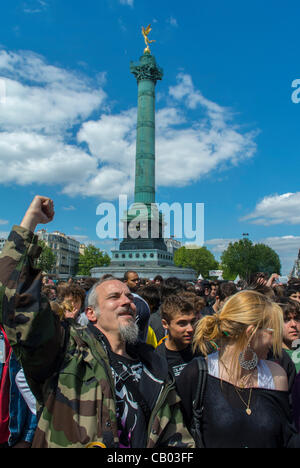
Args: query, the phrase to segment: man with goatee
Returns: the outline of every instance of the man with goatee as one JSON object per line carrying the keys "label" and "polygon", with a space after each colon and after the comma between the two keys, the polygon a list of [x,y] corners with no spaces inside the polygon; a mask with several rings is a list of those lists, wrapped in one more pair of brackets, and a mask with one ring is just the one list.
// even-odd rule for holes
{"label": "man with goatee", "polygon": [[20,226],[14,226],[0,257],[0,321],[4,326],[7,336],[24,370],[27,381],[39,404],[39,421],[32,447],[66,448],[103,447],[153,448],[169,446],[194,448],[194,443],[184,424],[173,379],[169,375],[166,363],[147,344],[137,341],[138,329],[135,323],[136,309],[131,291],[123,282],[110,278],[95,284],[89,296],[87,315],[90,323],[85,327],[78,324],[72,319],[61,320],[51,309],[48,299],[41,294],[42,277],[40,271],[35,268],[35,261],[40,251],[34,231],[37,225],[50,223],[54,216],[54,208],[52,200],[46,197],[36,196],[27,211]]}

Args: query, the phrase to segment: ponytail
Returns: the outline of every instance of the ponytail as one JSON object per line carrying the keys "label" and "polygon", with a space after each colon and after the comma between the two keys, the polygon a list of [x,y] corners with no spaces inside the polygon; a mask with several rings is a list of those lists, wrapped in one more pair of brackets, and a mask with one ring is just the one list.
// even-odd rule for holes
{"label": "ponytail", "polygon": [[221,324],[221,320],[219,314],[212,315],[208,315],[199,320],[195,332],[193,342],[193,348],[194,352],[199,351],[205,356],[211,352],[212,346],[218,348],[217,344],[224,335],[223,334]]}
{"label": "ponytail", "polygon": [[194,351],[199,351],[205,356],[211,352],[212,347],[216,342],[218,346],[222,346],[231,341],[235,346],[237,356],[246,349],[249,342],[249,338],[246,331],[249,326],[253,327],[253,336],[258,329],[269,328],[274,329],[273,344],[273,350],[275,355],[280,355],[282,344],[283,314],[279,306],[266,297],[255,291],[245,290],[235,294],[228,299],[223,306],[220,312],[211,316],[206,316],[199,320],[194,334],[193,347]]}

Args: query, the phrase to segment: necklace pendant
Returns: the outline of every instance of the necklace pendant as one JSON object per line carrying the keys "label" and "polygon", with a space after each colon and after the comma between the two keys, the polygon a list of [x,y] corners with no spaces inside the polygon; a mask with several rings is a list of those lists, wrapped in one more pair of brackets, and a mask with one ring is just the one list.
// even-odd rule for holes
{"label": "necklace pendant", "polygon": [[249,408],[248,409],[247,407],[246,412],[249,417],[252,413],[251,409]]}

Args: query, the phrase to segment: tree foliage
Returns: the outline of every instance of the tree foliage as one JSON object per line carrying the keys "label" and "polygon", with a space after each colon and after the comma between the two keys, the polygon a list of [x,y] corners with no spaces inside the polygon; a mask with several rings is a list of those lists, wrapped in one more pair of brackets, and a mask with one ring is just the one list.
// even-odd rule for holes
{"label": "tree foliage", "polygon": [[200,272],[204,279],[209,276],[209,270],[212,270],[218,268],[218,263],[215,259],[213,254],[205,247],[201,247],[189,249],[182,247],[175,251],[174,256],[174,262],[176,266],[181,266],[185,268],[193,268],[199,276]]}
{"label": "tree foliage", "polygon": [[79,275],[90,276],[90,270],[95,267],[108,266],[110,263],[110,258],[108,254],[103,252],[98,248],[90,244],[86,248],[83,255],[80,255],[79,260],[78,266],[78,270],[77,274]]}
{"label": "tree foliage", "polygon": [[243,279],[249,282],[252,274],[256,272],[275,273],[280,274],[281,264],[278,254],[271,248],[263,244],[254,244],[248,239],[245,238],[234,243],[230,243],[227,248],[223,253],[221,257],[222,267],[224,272],[223,277],[226,278],[239,275]]}
{"label": "tree foliage", "polygon": [[281,263],[278,255],[273,249],[268,246],[264,244],[255,244],[253,248],[254,250],[254,254],[256,261],[257,271],[268,273],[270,274],[275,273],[280,274],[281,268]]}
{"label": "tree foliage", "polygon": [[37,261],[36,266],[44,272],[49,274],[55,265],[56,261],[56,257],[51,248],[47,246],[45,242],[41,240],[38,241],[39,246],[43,249]]}

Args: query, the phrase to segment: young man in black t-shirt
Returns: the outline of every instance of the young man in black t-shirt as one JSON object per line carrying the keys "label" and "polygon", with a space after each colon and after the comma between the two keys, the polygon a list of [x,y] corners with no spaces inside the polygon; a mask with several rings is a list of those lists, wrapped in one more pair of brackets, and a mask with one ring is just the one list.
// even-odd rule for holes
{"label": "young man in black t-shirt", "polygon": [[157,348],[156,352],[165,357],[168,363],[169,368],[176,379],[178,377],[183,369],[195,356],[192,349],[192,343],[195,327],[197,321],[196,314],[192,303],[176,295],[173,295],[166,298],[161,308],[162,324],[168,334],[162,339]]}

